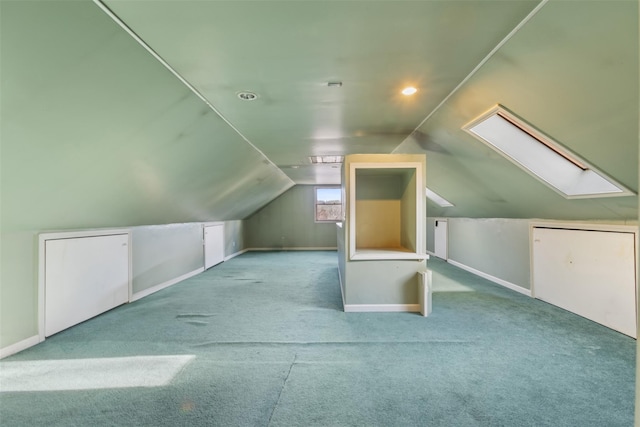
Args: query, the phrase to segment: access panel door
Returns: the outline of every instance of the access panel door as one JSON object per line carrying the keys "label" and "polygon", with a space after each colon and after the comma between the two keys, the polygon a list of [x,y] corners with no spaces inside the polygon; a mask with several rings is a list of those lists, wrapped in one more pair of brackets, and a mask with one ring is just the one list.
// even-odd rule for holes
{"label": "access panel door", "polygon": [[448,259],[448,250],[447,246],[448,242],[448,224],[447,220],[436,220],[434,226],[434,252],[436,257],[446,260]]}
{"label": "access panel door", "polygon": [[544,228],[535,227],[533,231],[533,289],[535,297],[565,309],[635,338],[637,334],[636,327],[635,238],[634,233]]}
{"label": "access panel door", "polygon": [[224,261],[224,224],[214,225],[204,227],[205,269],[207,269]]}
{"label": "access panel door", "polygon": [[100,314],[128,301],[129,293],[129,234],[45,240],[45,336],[49,336]]}

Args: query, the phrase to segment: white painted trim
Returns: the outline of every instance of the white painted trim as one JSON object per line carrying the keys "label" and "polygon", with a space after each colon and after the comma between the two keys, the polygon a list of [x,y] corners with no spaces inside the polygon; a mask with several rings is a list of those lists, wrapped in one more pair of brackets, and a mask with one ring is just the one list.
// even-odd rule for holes
{"label": "white painted trim", "polygon": [[[414,253],[417,256],[410,259],[427,259],[423,252],[426,248],[426,226],[425,201],[426,197],[424,189],[423,164],[422,162],[349,162],[349,208],[348,219],[352,225],[349,230],[349,260],[360,259],[360,260],[375,259],[387,259],[385,258],[368,258],[363,256],[359,256],[357,252],[356,233],[356,169],[409,169],[415,171],[415,182],[416,210],[415,239],[416,249]],[[399,258],[404,260],[409,258]]]}
{"label": "white painted trim", "polygon": [[28,348],[36,345],[41,342],[39,335],[36,335],[19,342],[0,349],[0,359],[10,356],[24,350]]}
{"label": "white painted trim", "polygon": [[165,282],[146,289],[142,291],[135,293],[128,302],[133,302],[152,294],[187,279],[203,272],[205,267],[202,267],[185,274]]}
{"label": "white painted trim", "polygon": [[[435,258],[435,253],[431,251],[427,250],[426,249],[426,253],[430,256],[434,256]],[[446,262],[448,260],[442,260]]]}
{"label": "white painted trim", "polygon": [[337,247],[274,247],[270,248],[249,248],[244,251],[337,251]]}
{"label": "white painted trim", "polygon": [[38,333],[40,342],[45,341],[45,246],[47,240],[105,236],[128,234],[129,277],[128,286],[129,300],[131,300],[132,294],[132,230],[128,228],[126,229],[116,228],[114,229],[89,229],[57,232],[53,231],[49,232],[43,232],[38,235]]}
{"label": "white painted trim", "polygon": [[415,312],[420,313],[420,304],[348,304],[344,306],[344,311],[347,312]]}
{"label": "white painted trim", "polygon": [[227,256],[225,256],[224,260],[225,262],[231,259],[241,255],[249,251],[249,249],[244,249]]}
{"label": "white painted trim", "polygon": [[530,297],[532,296],[531,290],[524,288],[520,286],[499,278],[483,272],[474,268],[468,266],[452,259],[449,259],[446,261],[455,266],[479,276],[502,286],[514,291]]}

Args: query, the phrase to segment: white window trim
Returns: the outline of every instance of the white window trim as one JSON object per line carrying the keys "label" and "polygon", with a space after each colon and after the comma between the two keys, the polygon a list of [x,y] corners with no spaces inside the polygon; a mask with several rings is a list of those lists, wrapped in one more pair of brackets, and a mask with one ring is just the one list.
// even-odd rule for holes
{"label": "white window trim", "polygon": [[[328,224],[343,222],[344,218],[344,195],[341,189],[341,186],[337,185],[320,185],[318,186],[314,186],[314,195],[313,214],[314,222],[320,224],[325,224],[330,223]],[[334,220],[317,220],[317,207],[318,203],[317,196],[317,189],[337,189],[341,190],[341,206],[342,218]]]}
{"label": "white window trim", "polygon": [[[601,171],[585,160],[526,122],[521,118],[509,111],[504,107],[498,104],[477,118],[468,123],[462,127],[463,130],[489,147],[497,152],[535,178],[549,187],[562,196],[567,199],[601,198],[608,197],[618,197],[635,195],[636,193]],[[507,121],[511,122],[514,126],[520,129],[551,150],[556,152],[560,157],[568,161],[584,171],[589,171],[599,176],[612,185],[619,188],[620,192],[610,192],[606,193],[598,192],[578,194],[567,194],[557,187],[557,185],[542,177],[519,161],[479,135],[471,130],[476,126],[495,115],[500,116]]]}

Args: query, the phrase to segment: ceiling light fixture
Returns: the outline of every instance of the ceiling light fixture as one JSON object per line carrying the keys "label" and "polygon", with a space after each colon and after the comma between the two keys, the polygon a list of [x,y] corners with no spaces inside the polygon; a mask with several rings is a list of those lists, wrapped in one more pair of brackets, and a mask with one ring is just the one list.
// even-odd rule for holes
{"label": "ceiling light fixture", "polygon": [[252,92],[246,91],[241,91],[243,92],[238,92],[237,95],[239,99],[247,101],[251,101],[254,100],[258,98],[258,95]]}
{"label": "ceiling light fixture", "polygon": [[417,88],[410,86],[404,88],[401,93],[406,96],[410,96],[415,94],[418,90]]}

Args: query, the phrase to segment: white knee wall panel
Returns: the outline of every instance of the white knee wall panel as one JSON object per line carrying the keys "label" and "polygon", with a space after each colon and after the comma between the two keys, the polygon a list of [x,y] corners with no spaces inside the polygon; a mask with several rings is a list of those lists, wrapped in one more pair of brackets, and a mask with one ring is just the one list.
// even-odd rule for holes
{"label": "white knee wall panel", "polygon": [[219,224],[204,226],[204,236],[205,270],[224,261],[224,251],[225,247],[224,236],[224,223]]}
{"label": "white knee wall panel", "polygon": [[636,327],[636,309],[635,234],[631,232],[623,232],[544,228],[534,227],[532,232],[533,288],[535,297],[570,311],[635,338],[637,334]]}
{"label": "white knee wall panel", "polygon": [[74,238],[44,239],[44,300],[44,314],[45,336],[49,336],[100,314],[128,301],[129,297],[129,239],[129,233],[120,234],[93,236]]}

